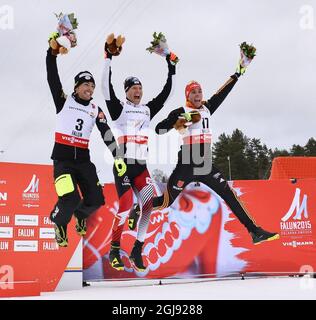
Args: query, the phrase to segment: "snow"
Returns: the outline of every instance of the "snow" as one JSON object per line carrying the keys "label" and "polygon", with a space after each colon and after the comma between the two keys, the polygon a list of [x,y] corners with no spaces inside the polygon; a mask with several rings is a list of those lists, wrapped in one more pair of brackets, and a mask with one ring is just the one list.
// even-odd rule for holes
{"label": "snow", "polygon": [[158,285],[160,280],[135,280],[95,282],[79,290],[59,292],[42,293],[40,297],[18,298],[22,299],[51,300],[115,300],[119,301],[124,300],[216,300],[232,300],[236,299],[240,300],[312,300],[316,300],[316,279],[306,275],[303,277],[269,277],[253,278],[217,279],[190,280],[178,279],[169,280],[165,279],[161,280],[162,284]]}

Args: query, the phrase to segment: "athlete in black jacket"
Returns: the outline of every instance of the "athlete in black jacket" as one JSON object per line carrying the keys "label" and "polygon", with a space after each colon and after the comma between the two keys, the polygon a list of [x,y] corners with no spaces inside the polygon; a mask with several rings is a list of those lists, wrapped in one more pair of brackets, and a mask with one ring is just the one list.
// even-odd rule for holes
{"label": "athlete in black jacket", "polygon": [[[76,218],[76,230],[79,235],[86,235],[86,218],[94,212],[105,203],[101,184],[98,179],[95,166],[90,160],[89,147],[88,149],[90,135],[95,124],[99,130],[104,141],[111,151],[115,160],[116,174],[123,174],[127,168],[122,159],[119,158],[119,150],[108,124],[105,116],[100,107],[94,105],[91,101],[95,86],[95,82],[91,73],[87,71],[80,72],[75,78],[74,92],[68,98],[63,91],[58,72],[56,58],[57,60],[57,53],[49,47],[46,58],[47,74],[48,83],[55,103],[57,120],[56,125],[55,142],[51,158],[54,164],[54,172],[55,186],[58,197],[58,200],[51,213],[50,218],[55,224],[55,232],[58,245],[64,247],[68,245],[67,226],[71,219],[73,212]],[[77,186],[79,186],[82,197],[81,199]]]}
{"label": "athlete in black jacket", "polygon": [[[256,225],[254,221],[225,179],[220,171],[212,164],[211,149],[211,144],[210,117],[217,109],[225,99],[236,83],[241,74],[237,71],[209,100],[203,101],[202,89],[199,83],[195,81],[190,82],[185,88],[186,106],[173,110],[166,119],[160,122],[156,127],[156,134],[163,134],[174,128],[178,130],[182,135],[183,139],[183,143],[178,154],[178,162],[167,183],[167,189],[162,196],[154,198],[153,203],[154,209],[162,209],[168,207],[174,202],[177,197],[188,184],[195,181],[202,182],[216,192],[226,203],[242,224],[246,227],[252,238],[253,243],[256,244],[266,241],[274,240],[279,238],[279,234],[269,232]],[[137,220],[140,211],[139,206],[135,206],[130,212],[130,219]],[[195,122],[193,117],[197,117]]]}

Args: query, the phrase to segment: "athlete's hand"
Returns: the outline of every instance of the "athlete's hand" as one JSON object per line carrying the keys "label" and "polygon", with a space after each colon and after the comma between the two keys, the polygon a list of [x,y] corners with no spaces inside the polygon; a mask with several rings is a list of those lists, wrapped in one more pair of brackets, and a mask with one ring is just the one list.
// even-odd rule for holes
{"label": "athlete's hand", "polygon": [[123,176],[126,172],[127,171],[127,167],[126,163],[125,163],[123,158],[118,158],[114,160],[115,167],[118,173],[119,178],[120,177]]}
{"label": "athlete's hand", "polygon": [[186,112],[181,114],[180,116],[185,119],[186,119],[187,122],[190,122],[195,123],[201,120],[201,116],[199,112],[197,111],[192,111],[190,112]]}
{"label": "athlete's hand", "polygon": [[240,44],[240,51],[241,57],[238,63],[236,71],[239,75],[243,75],[245,73],[246,69],[256,55],[256,48],[252,45],[250,45],[245,42],[244,42]]}
{"label": "athlete's hand", "polygon": [[125,37],[119,35],[116,39],[113,33],[110,34],[110,36],[109,34],[105,43],[104,50],[107,57],[116,56],[117,56],[121,53],[122,49],[122,46],[125,41]]}
{"label": "athlete's hand", "polygon": [[60,36],[58,32],[54,32],[50,34],[48,41],[49,45],[52,50],[52,54],[56,56],[60,53],[60,54],[64,54],[68,53],[68,50],[64,47],[60,45],[57,41],[57,40]]}
{"label": "athlete's hand", "polygon": [[180,132],[181,133],[189,126],[193,123],[192,122],[187,121],[184,116],[179,116],[175,124],[174,123],[174,128]]}
{"label": "athlete's hand", "polygon": [[171,52],[170,51],[170,55],[169,53],[166,57],[169,62],[173,65],[175,65],[179,62],[179,58],[178,57],[175,53]]}
{"label": "athlete's hand", "polygon": [[49,37],[48,41],[49,45],[52,49],[52,54],[57,56],[59,54],[67,54],[70,50],[72,48],[76,46],[77,45],[77,41],[76,34],[73,32],[69,32],[65,35],[61,36],[58,32],[53,32]]}

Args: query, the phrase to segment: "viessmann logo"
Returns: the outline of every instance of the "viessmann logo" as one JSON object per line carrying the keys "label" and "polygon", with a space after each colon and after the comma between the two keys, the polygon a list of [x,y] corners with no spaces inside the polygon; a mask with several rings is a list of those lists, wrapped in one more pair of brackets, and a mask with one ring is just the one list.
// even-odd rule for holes
{"label": "viessmann logo", "polygon": [[23,192],[22,196],[23,200],[28,201],[38,201],[39,199],[39,177],[38,179],[34,173],[33,176],[28,186]]}
{"label": "viessmann logo", "polygon": [[291,205],[288,211],[281,219],[280,226],[282,235],[306,234],[312,234],[312,226],[311,222],[309,218],[307,207],[307,202],[308,198],[305,193],[301,201],[301,190],[298,188],[296,188],[295,194]]}
{"label": "viessmann logo", "polygon": [[296,248],[296,247],[305,246],[314,246],[314,242],[312,241],[294,241],[296,240],[289,242],[283,242],[283,246],[290,246]]}

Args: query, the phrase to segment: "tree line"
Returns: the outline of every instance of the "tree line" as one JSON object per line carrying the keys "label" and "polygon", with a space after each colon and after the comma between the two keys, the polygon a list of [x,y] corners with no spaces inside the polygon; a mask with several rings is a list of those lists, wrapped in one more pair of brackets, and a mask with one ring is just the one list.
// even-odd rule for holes
{"label": "tree line", "polygon": [[227,179],[238,180],[248,180],[267,179],[269,178],[272,162],[275,157],[286,156],[316,156],[316,141],[314,138],[310,138],[304,146],[293,144],[290,150],[276,148],[273,150],[269,148],[257,138],[250,138],[243,134],[242,130],[235,129],[231,136],[222,132],[217,141],[213,146],[212,152],[213,162],[216,167],[221,170],[224,175]]}

